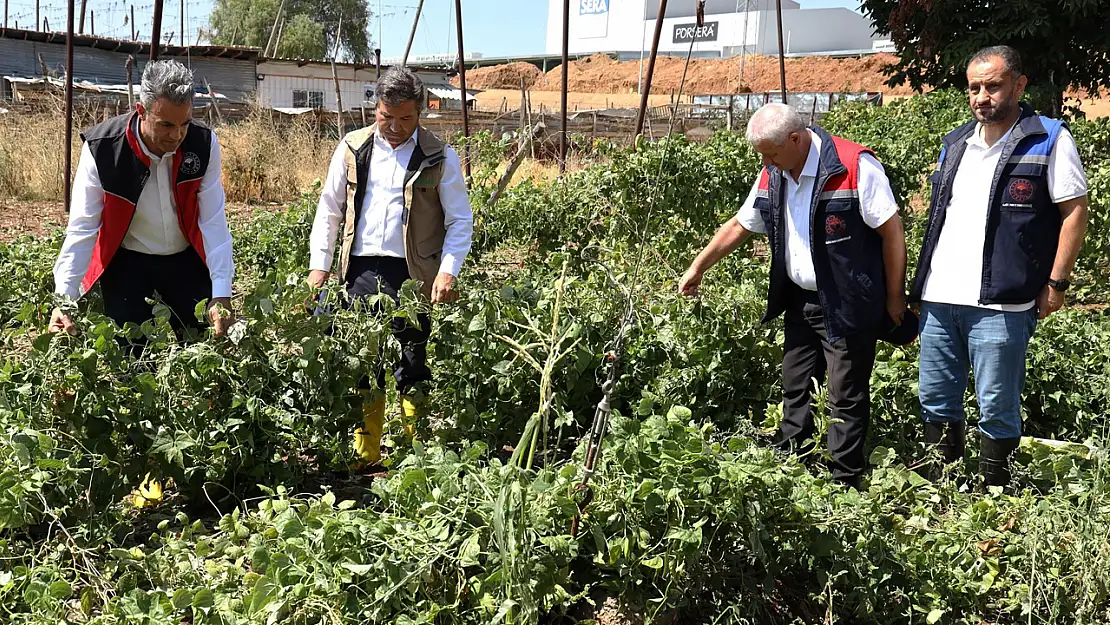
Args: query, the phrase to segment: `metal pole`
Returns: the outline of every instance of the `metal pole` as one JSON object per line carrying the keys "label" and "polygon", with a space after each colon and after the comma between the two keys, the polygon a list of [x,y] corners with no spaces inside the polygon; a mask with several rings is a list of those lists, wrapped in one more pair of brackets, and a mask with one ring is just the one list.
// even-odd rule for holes
{"label": "metal pole", "polygon": [[380,81],[381,75],[381,48],[375,48],[374,51],[375,58],[376,76],[376,80]]}
{"label": "metal pole", "polygon": [[413,44],[421,14],[424,0],[419,0],[409,38],[402,58],[401,67],[405,67]]}
{"label": "metal pole", "polygon": [[4,0],[4,28],[6,29],[8,28],[9,10],[9,0]]}
{"label": "metal pole", "polygon": [[95,37],[95,12],[90,10],[90,27],[91,35]]}
{"label": "metal pole", "polygon": [[[461,0],[455,0],[458,46],[459,68],[463,129],[464,137],[468,140],[470,135],[469,128],[469,121],[465,72],[465,66],[462,11]],[[471,165],[469,157],[469,146],[464,144],[464,150],[465,172],[468,179],[471,177]]]}
{"label": "metal pole", "polygon": [[136,33],[134,13],[134,7],[133,3],[130,7],[130,15],[131,37],[131,41],[135,41],[136,37]]}
{"label": "metal pole", "polygon": [[81,0],[81,9],[78,28],[78,33],[82,34],[84,33],[85,17],[86,12],[87,0]]}
{"label": "metal pole", "polygon": [[780,72],[780,79],[782,100],[784,104],[787,104],[787,93],[784,58],[784,46],[782,24],[782,15],[781,0],[776,0],[777,21],[778,31],[779,60]]}
{"label": "metal pole", "polygon": [[185,35],[185,0],[181,0],[180,7],[180,44],[183,48],[185,44],[184,33]]}
{"label": "metal pole", "polygon": [[65,104],[65,135],[64,158],[64,204],[67,216],[70,212],[71,196],[72,144],[73,128],[72,124],[73,108],[73,81],[74,51],[73,47],[75,0],[68,0],[67,5],[66,63]]}
{"label": "metal pole", "polygon": [[638,136],[642,134],[644,120],[648,105],[652,79],[656,61],[667,3],[667,0],[660,0],[660,3],[650,53],[648,66],[641,95],[640,107],[637,116],[634,136]]}
{"label": "metal pole", "polygon": [[568,118],[569,61],[568,63],[569,39],[570,0],[563,0],[562,56],[561,115],[560,150],[559,175],[565,174],[568,151],[567,122]]}
{"label": "metal pole", "polygon": [[158,58],[161,30],[162,14],[163,4],[162,0],[154,0],[154,11],[152,31],[150,55],[150,61],[156,61]]}
{"label": "metal pole", "polygon": [[41,30],[42,23],[42,19],[40,15],[40,0],[36,0],[35,9],[35,19],[36,27],[35,25],[36,30]]}

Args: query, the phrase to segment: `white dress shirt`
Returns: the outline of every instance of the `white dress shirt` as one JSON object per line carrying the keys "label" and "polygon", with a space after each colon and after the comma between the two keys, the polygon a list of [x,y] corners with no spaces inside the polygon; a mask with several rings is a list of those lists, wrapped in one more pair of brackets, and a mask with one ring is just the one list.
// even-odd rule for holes
{"label": "white dress shirt", "polygon": [[[416,135],[394,149],[380,134],[375,133],[368,184],[362,202],[359,223],[351,253],[355,256],[384,256],[405,258],[403,221],[405,208],[405,175],[416,145]],[[439,198],[444,212],[446,233],[439,272],[457,276],[470,249],[473,230],[473,216],[459,158],[455,150],[446,145],[443,174],[438,186]],[[345,141],[341,141],[332,158],[326,182],[322,190],[310,239],[310,270],[330,271],[340,222],[344,219],[347,200],[347,172],[346,155],[349,148]]]}
{"label": "white dress shirt", "polygon": [[[818,173],[822,139],[812,131],[808,131],[811,138],[811,147],[801,174],[796,182],[787,172],[780,172],[785,181],[786,217],[786,264],[787,274],[794,283],[806,290],[817,291],[817,283],[811,248],[810,231],[810,213],[813,189]],[[861,214],[866,225],[873,229],[878,228],[899,211],[883,167],[871,154],[863,153],[860,158],[858,173],[858,188]],[[755,204],[758,193],[759,178],[758,176],[747,198],[735,218],[746,229],[752,232],[766,234],[766,226]]]}
{"label": "white dress shirt", "polygon": [[[1019,312],[1031,309],[1036,301],[1019,304],[980,304],[986,227],[990,206],[990,189],[1003,148],[1013,131],[1013,127],[1000,139],[988,147],[981,135],[981,125],[977,125],[975,131],[966,141],[966,146],[953,182],[951,198],[924,285],[922,299],[929,302],[978,307],[1008,312]],[[1050,154],[1047,173],[1048,191],[1053,202],[1058,203],[1086,195],[1087,183],[1075,142],[1069,131],[1062,129]]]}
{"label": "white dress shirt", "polygon": [[[54,268],[55,293],[75,299],[81,297],[81,283],[88,268],[101,224],[104,205],[104,194],[94,157],[86,143],[82,148],[74,179],[69,220],[65,239]],[[150,176],[143,188],[130,227],[123,240],[121,247],[144,254],[157,255],[172,255],[188,249],[189,244],[179,224],[171,180],[172,153],[160,158],[152,155],[140,138],[139,143],[146,155],[151,159]],[[231,237],[225,213],[225,195],[221,179],[222,160],[218,141],[213,132],[209,164],[198,191],[199,227],[202,235],[206,260],[212,282],[212,298],[231,297],[234,272]]]}

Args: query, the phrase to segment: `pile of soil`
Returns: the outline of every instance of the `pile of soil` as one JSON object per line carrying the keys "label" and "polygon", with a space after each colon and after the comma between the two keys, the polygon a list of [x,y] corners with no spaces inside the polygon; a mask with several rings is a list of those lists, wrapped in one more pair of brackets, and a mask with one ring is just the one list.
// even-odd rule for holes
{"label": "pile of soil", "polygon": [[[882,68],[897,58],[889,54],[878,54],[859,58],[836,58],[817,56],[786,59],[787,86],[792,91],[880,91],[889,95],[908,95],[913,92],[908,86],[888,87]],[[715,94],[773,91],[779,89],[779,68],[776,56],[748,55],[724,59],[691,59],[684,90],[688,94]],[[606,55],[598,54],[570,63],[569,90],[576,93],[633,93],[638,87],[641,69],[639,60],[619,62]],[[468,87],[480,89],[519,89],[522,78],[528,88],[540,91],[559,91],[562,78],[562,67],[557,67],[544,74],[532,64],[519,62],[504,65],[481,68],[467,72]],[[659,94],[678,90],[685,67],[685,57],[660,56],[657,61],[651,91]]]}

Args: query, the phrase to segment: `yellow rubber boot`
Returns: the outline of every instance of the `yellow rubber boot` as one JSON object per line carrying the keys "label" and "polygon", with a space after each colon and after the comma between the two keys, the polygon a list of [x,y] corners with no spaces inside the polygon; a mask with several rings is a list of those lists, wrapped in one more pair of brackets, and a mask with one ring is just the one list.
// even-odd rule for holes
{"label": "yellow rubber boot", "polygon": [[150,473],[147,473],[143,480],[133,494],[132,502],[135,508],[142,508],[154,505],[162,500],[163,496],[163,489],[159,480],[151,478]]}
{"label": "yellow rubber boot", "polygon": [[416,398],[410,395],[402,395],[401,401],[402,411],[402,421],[404,430],[408,438],[411,440],[415,438],[415,431],[417,422],[422,415],[421,410],[422,405]]}
{"label": "yellow rubber boot", "polygon": [[363,426],[355,430],[353,445],[354,449],[364,463],[371,465],[379,462],[381,458],[381,440],[385,418],[386,404],[385,394],[359,390],[362,407]]}

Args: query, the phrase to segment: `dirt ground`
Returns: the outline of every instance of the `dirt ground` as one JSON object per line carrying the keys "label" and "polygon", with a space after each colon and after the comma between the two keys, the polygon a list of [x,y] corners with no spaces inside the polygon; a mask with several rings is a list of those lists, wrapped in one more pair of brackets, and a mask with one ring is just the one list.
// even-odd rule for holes
{"label": "dirt ground", "polygon": [[[908,87],[888,88],[881,68],[895,59],[892,55],[879,54],[862,58],[839,59],[819,56],[786,59],[787,86],[794,91],[879,91],[892,94],[912,94]],[[736,93],[746,89],[754,92],[773,91],[779,88],[779,69],[776,57],[760,55],[723,59],[692,59],[687,74],[685,90],[689,93]],[[641,67],[639,60],[620,62],[601,54],[570,63],[569,90],[576,93],[626,94],[637,90],[640,81]],[[562,67],[557,67],[545,73],[527,62],[475,69],[467,72],[468,88],[520,90],[522,78],[528,88],[538,91],[559,91],[562,78]],[[685,67],[685,58],[661,55],[657,62],[653,79],[653,92],[665,94],[678,90]]]}

